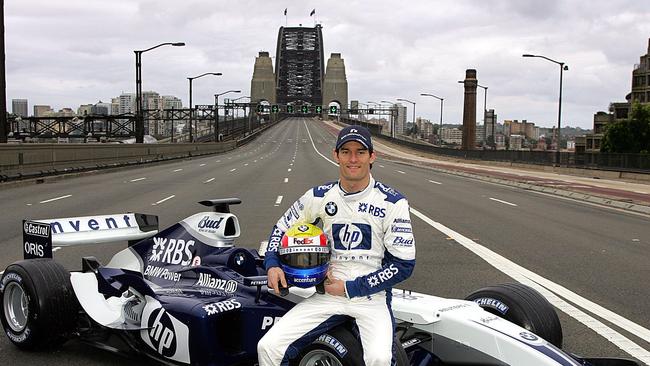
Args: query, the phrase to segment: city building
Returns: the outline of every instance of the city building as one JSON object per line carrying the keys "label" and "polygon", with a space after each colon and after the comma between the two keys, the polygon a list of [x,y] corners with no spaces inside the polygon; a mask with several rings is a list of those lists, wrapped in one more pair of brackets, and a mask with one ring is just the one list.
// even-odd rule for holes
{"label": "city building", "polygon": [[183,108],[181,99],[177,97],[169,95],[165,95],[161,97],[162,101],[163,109],[181,109]]}
{"label": "city building", "polygon": [[525,138],[524,136],[516,134],[511,134],[510,137],[509,150],[522,150],[523,146],[523,142]]}
{"label": "city building", "polygon": [[520,122],[517,120],[504,120],[504,127],[506,136],[513,135],[521,135],[528,139],[532,139],[536,140],[540,137],[540,132],[539,128],[535,126],[535,124],[531,122],[527,122],[527,120],[523,120]]}
{"label": "city building", "polygon": [[92,112],[93,104],[83,104],[85,105],[80,105],[78,109],[77,110],[77,115],[80,116],[84,116],[93,114]]}
{"label": "city building", "polygon": [[116,115],[119,114],[119,101],[120,101],[119,97],[115,98],[111,98],[111,110],[110,114],[112,115]]}
{"label": "city building", "polygon": [[503,133],[499,132],[495,135],[495,140],[496,150],[505,150],[506,146],[505,145],[506,137]]}
{"label": "city building", "polygon": [[433,134],[433,125],[429,120],[419,117],[416,120],[418,135],[420,138],[429,140],[429,136]]}
{"label": "city building", "polygon": [[28,100],[26,99],[12,99],[12,113],[18,116],[23,117],[28,117]]}
{"label": "city building", "polygon": [[[619,120],[627,119],[631,111],[633,103],[638,102],[645,105],[650,104],[650,40],[649,38],[647,52],[645,55],[641,55],[639,63],[635,64],[632,72],[631,91],[626,97],[626,102],[611,102],[609,106],[609,113],[600,111],[594,114],[593,124],[593,133],[585,135],[585,152],[598,152],[600,149],[605,130],[607,125]],[[576,150],[579,151],[580,141],[576,144]]]}
{"label": "city building", "polygon": [[93,115],[110,115],[112,110],[112,104],[110,103],[105,103],[100,100],[91,108],[91,111]]}
{"label": "city building", "polygon": [[34,112],[34,117],[43,117],[47,116],[53,112],[54,112],[51,107],[52,106],[46,105],[35,105],[33,106]]}
{"label": "city building", "polygon": [[134,114],[135,112],[136,97],[135,93],[122,93],[119,97],[119,103],[118,114]]}
{"label": "city building", "polygon": [[443,127],[440,132],[440,136],[443,142],[444,143],[462,145],[462,129],[457,128],[453,128]]}
{"label": "city building", "polygon": [[394,126],[395,134],[402,134],[404,133],[406,129],[407,113],[407,108],[400,103],[395,103],[394,107],[397,111],[397,115],[394,122]]}

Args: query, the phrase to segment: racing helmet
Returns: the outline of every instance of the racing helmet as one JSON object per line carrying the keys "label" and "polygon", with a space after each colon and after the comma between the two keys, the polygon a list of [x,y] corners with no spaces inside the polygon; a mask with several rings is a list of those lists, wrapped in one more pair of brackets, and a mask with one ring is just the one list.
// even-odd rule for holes
{"label": "racing helmet", "polygon": [[330,260],[330,245],[324,232],[317,226],[310,224],[299,223],[292,226],[282,237],[279,251],[281,267],[284,272],[288,284],[298,287],[305,288],[311,287],[320,283],[326,278]]}

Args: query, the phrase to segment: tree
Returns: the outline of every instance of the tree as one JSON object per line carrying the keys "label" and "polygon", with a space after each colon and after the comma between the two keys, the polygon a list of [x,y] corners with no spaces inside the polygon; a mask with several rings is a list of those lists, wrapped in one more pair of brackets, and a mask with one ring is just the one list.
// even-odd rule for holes
{"label": "tree", "polygon": [[650,150],[650,105],[642,105],[639,103],[635,103],[632,108],[632,112],[628,119],[618,121],[607,126],[602,142],[601,151],[605,152],[626,153],[648,153]]}

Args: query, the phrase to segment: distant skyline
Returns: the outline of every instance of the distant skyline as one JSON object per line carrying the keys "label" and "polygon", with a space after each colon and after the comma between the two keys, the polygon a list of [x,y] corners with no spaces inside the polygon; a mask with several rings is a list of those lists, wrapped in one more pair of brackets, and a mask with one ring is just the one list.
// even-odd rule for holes
{"label": "distant skyline", "polygon": [[[463,88],[457,81],[463,79],[466,68],[476,68],[479,83],[489,87],[487,109],[495,108],[499,121],[506,119],[528,120],[543,128],[557,124],[559,66],[544,60],[520,57],[524,53],[540,54],[567,64],[570,68],[564,75],[562,125],[591,129],[594,112],[607,110],[610,102],[623,100],[630,91],[632,71],[640,55],[647,53],[650,34],[650,3],[619,0],[502,0],[410,1],[399,5],[392,1],[350,1],[342,3],[308,0],[297,3],[247,0],[235,2],[148,0],[22,0],[5,3],[7,106],[14,99],[28,99],[31,113],[35,104],[51,105],[54,110],[102,101],[107,102],[124,92],[133,94],[135,87],[134,50],[147,48],[162,42],[186,42],[186,47],[163,47],[143,54],[143,90],[154,90],[163,95],[175,95],[188,104],[188,77],[208,72],[223,72],[221,77],[206,77],[193,82],[193,103],[212,104],[214,93],[239,88],[248,96],[255,58],[260,50],[275,54],[278,27],[286,25],[313,27],[316,21],[322,25],[326,58],[333,52],[341,53],[346,65],[350,99],[362,102],[405,98],[417,102],[417,115],[433,121],[439,121],[440,102],[432,98],[420,97],[420,93],[436,94],[444,98],[444,123],[461,123]],[[483,89],[478,89],[477,118],[482,119]]]}

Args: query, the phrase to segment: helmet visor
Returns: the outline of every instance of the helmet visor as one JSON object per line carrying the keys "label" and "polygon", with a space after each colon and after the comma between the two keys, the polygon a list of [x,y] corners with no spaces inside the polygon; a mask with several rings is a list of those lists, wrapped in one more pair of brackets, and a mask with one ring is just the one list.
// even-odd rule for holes
{"label": "helmet visor", "polygon": [[305,269],[312,268],[320,266],[329,262],[330,254],[328,253],[303,252],[301,253],[292,253],[288,254],[280,255],[280,259],[282,263],[288,266],[299,269]]}

